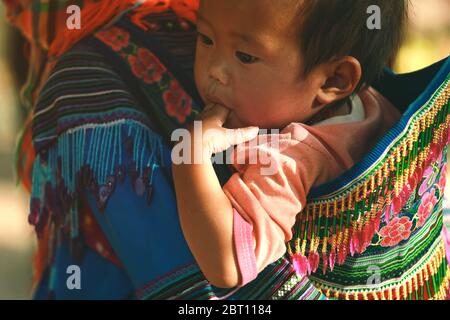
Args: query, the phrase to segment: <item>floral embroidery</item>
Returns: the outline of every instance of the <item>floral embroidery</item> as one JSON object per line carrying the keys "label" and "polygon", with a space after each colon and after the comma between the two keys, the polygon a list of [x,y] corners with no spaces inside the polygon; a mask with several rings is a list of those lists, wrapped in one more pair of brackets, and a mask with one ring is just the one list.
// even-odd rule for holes
{"label": "floral embroidery", "polygon": [[159,61],[148,49],[142,48],[138,48],[136,54],[137,55],[131,55],[127,58],[131,66],[133,73],[147,83],[150,84],[161,81],[163,75],[165,70]]}
{"label": "floral embroidery", "polygon": [[130,35],[125,31],[120,28],[116,27],[112,27],[104,31],[98,32],[97,35],[98,38],[107,44],[110,45],[113,50],[118,51],[119,51],[124,48],[128,47]]}
{"label": "floral embroidery", "polygon": [[379,233],[383,238],[380,244],[384,247],[390,247],[395,245],[404,240],[408,239],[411,233],[412,221],[407,217],[405,216],[401,218],[396,217],[391,220],[389,224],[381,229]]}
{"label": "floral embroidery", "polygon": [[169,115],[177,119],[181,123],[185,123],[186,119],[192,112],[192,99],[185,92],[181,87],[177,80],[171,80],[170,84],[169,89],[164,92],[163,97],[168,115]]}
{"label": "floral embroidery", "polygon": [[401,211],[405,199],[404,192],[403,192],[396,198],[394,198],[391,204],[390,209],[386,211],[386,215],[385,218],[387,223],[389,223],[391,215],[397,216]]}
{"label": "floral embroidery", "polygon": [[417,215],[419,219],[418,223],[418,227],[424,226],[423,225],[432,212],[438,200],[435,196],[435,189],[432,189],[431,191],[424,194],[418,210]]}
{"label": "floral embroidery", "polygon": [[425,170],[423,174],[425,178],[419,189],[419,195],[421,196],[430,188],[432,184],[434,184],[436,176],[436,173],[432,166],[430,166]]}
{"label": "floral embroidery", "polygon": [[446,164],[442,167],[441,172],[441,176],[438,183],[438,186],[442,194],[444,192],[446,184],[446,178],[447,168],[447,164]]}
{"label": "floral embroidery", "polygon": [[435,184],[439,171],[439,167],[441,166],[444,159],[443,158],[443,153],[441,152],[434,163],[426,169],[423,173],[423,177],[425,177],[425,179],[421,185],[419,189],[419,196],[422,196],[431,186]]}
{"label": "floral embroidery", "polygon": [[445,149],[430,166],[424,169],[418,168],[414,174],[410,177],[398,196],[393,199],[391,204],[384,213],[386,225],[380,230],[378,239],[373,239],[372,245],[387,247],[393,246],[404,240],[408,239],[414,231],[424,226],[425,222],[430,218],[444,192],[446,184],[447,162]]}
{"label": "floral embroidery", "polygon": [[[155,54],[146,48],[141,47],[134,42],[126,31],[117,27],[113,27],[107,30],[97,33],[97,37],[108,45],[129,63],[132,73],[144,83],[155,87],[161,95],[162,101],[161,106],[169,117],[176,119],[179,124],[184,124],[191,115],[197,111],[193,109],[193,100],[185,91],[178,82],[168,71]],[[160,28],[155,24],[156,29]]]}

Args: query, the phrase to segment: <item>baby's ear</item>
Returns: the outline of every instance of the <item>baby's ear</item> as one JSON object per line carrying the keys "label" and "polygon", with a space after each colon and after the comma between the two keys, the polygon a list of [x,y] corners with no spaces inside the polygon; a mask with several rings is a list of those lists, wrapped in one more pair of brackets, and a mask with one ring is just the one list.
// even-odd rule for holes
{"label": "baby's ear", "polygon": [[317,99],[320,104],[327,105],[345,98],[351,95],[359,83],[361,78],[362,70],[359,61],[353,57],[348,56],[332,61],[321,66],[323,68],[324,82],[317,94]]}

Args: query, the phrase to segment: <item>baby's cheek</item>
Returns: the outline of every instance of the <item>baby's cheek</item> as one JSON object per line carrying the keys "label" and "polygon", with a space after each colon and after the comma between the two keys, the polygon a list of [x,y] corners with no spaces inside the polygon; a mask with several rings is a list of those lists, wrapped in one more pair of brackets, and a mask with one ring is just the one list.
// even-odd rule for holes
{"label": "baby's cheek", "polygon": [[[246,88],[246,94],[240,96],[236,101],[235,110],[237,118],[239,119],[244,126],[259,126],[262,128],[266,127],[272,124],[278,113],[280,113],[279,104],[268,89],[267,92],[259,90],[256,87],[259,83],[253,87],[251,86]],[[243,94],[243,91],[239,92]]]}

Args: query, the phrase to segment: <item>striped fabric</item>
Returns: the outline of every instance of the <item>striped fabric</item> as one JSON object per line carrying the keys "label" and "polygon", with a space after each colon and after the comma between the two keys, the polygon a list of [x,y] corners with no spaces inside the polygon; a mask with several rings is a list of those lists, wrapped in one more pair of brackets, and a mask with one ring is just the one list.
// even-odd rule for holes
{"label": "striped fabric", "polygon": [[288,260],[283,258],[278,261],[268,266],[264,271],[259,274],[258,278],[251,283],[240,289],[220,289],[212,287],[204,278],[196,265],[191,265],[185,266],[162,278],[158,279],[137,291],[137,296],[142,299],[165,299],[202,300],[206,299],[215,300],[222,300],[226,299],[237,300],[322,300],[326,299],[325,295],[312,285],[312,282],[306,277],[298,277],[292,267]]}
{"label": "striped fabric", "polygon": [[[6,6],[8,20],[22,32],[31,45],[29,82],[24,89],[24,97],[30,108],[36,101],[40,88],[44,83],[58,58],[80,40],[91,34],[101,27],[115,20],[125,13],[133,9],[138,8],[132,11],[132,19],[135,24],[146,30],[150,27],[143,18],[149,14],[162,12],[172,9],[179,16],[192,22],[196,20],[196,11],[198,7],[198,0],[148,0],[142,1],[132,0],[21,0],[3,0]],[[75,4],[80,10],[80,15],[82,19],[82,29],[68,29],[66,25],[69,16],[66,9]]]}
{"label": "striped fabric", "polygon": [[[29,66],[27,82],[23,87],[21,92],[22,104],[28,108],[29,114],[17,145],[16,154],[16,166],[18,179],[27,191],[31,192],[32,186],[32,170],[36,154],[33,145],[32,123],[33,111],[41,90],[62,54],[68,50],[81,40],[107,24],[116,21],[125,13],[131,13],[131,19],[135,25],[145,30],[151,29],[152,25],[147,23],[145,19],[149,14],[165,12],[172,9],[178,17],[195,23],[199,0],[60,0],[2,0],[6,7],[7,18],[9,22],[20,30],[28,41],[30,45],[28,60]],[[38,249],[35,257],[36,279],[41,273],[47,251],[47,239],[38,239]],[[67,20],[69,16],[67,10],[72,5],[76,5],[80,9],[81,29],[67,29]]]}
{"label": "striped fabric", "polygon": [[[34,224],[40,239],[56,243],[62,241],[49,235],[49,220],[66,226],[68,238],[72,238],[73,247],[78,249],[80,243],[78,228],[82,228],[85,240],[89,246],[95,250],[95,242],[100,241],[105,249],[101,254],[117,264],[115,256],[97,226],[92,232],[92,226],[79,226],[75,223],[67,223],[66,218],[76,222],[78,208],[74,198],[80,184],[88,187],[95,193],[99,207],[105,207],[107,200],[107,187],[111,182],[111,177],[127,173],[134,177],[135,184],[143,183],[150,184],[154,167],[161,164],[159,151],[162,141],[153,131],[165,132],[149,108],[152,104],[138,88],[140,84],[129,70],[124,73],[114,60],[110,60],[101,53],[107,46],[99,47],[99,41],[85,40],[63,56],[48,79],[41,93],[34,113],[33,124],[33,142],[37,155],[34,163],[30,223]],[[192,67],[195,32],[180,31],[186,37],[175,37],[167,42],[168,50],[174,50],[173,58]],[[125,152],[130,152],[130,161],[136,165],[132,168],[125,168],[125,164],[120,162]],[[154,21],[163,25],[163,21],[173,21],[174,14],[165,15],[161,14]],[[51,220],[45,203],[50,202],[55,217]],[[182,79],[184,74],[192,74],[188,66],[186,70],[176,70]],[[167,36],[166,32],[158,32],[157,42]],[[145,159],[141,158],[145,150],[155,150]],[[111,154],[118,157],[110,159],[109,165],[101,166]],[[95,221],[87,207],[81,214],[91,216],[91,221]],[[77,151],[84,150],[83,145],[92,145],[85,154]],[[93,132],[91,141],[86,141],[86,132]],[[70,160],[66,157],[76,153],[79,157]],[[40,258],[41,262],[49,260],[45,253]],[[136,139],[143,143],[142,148],[135,144]],[[176,50],[178,41],[184,50]],[[41,172],[45,162],[45,175]],[[58,180],[58,172],[64,181]],[[146,186],[147,192],[152,189]],[[104,152],[98,152],[103,147]],[[186,45],[188,40],[191,45]]]}

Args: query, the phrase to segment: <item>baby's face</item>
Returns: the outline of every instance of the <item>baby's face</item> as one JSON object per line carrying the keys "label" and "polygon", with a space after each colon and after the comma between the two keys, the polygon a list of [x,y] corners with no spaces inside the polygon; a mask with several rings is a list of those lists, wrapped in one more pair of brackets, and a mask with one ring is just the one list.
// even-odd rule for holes
{"label": "baby's face", "polygon": [[301,122],[307,120],[313,113],[312,105],[315,99],[314,89],[317,85],[314,76],[310,75],[305,79],[300,77],[302,62],[295,25],[296,9],[296,0],[202,0],[200,6],[198,24],[198,38],[195,71],[196,84],[205,103],[216,102],[232,110],[225,126],[233,128],[251,125],[263,128],[282,128],[292,122]]}

